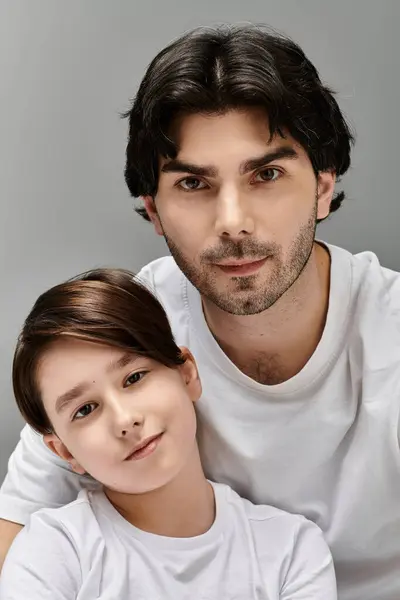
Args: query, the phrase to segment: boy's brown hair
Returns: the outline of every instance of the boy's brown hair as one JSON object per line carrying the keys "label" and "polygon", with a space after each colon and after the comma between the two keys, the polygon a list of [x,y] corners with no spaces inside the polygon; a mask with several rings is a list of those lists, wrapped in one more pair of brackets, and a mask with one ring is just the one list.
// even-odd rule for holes
{"label": "boy's brown hair", "polygon": [[44,408],[37,379],[38,364],[45,353],[56,340],[65,336],[70,336],[84,340],[113,346],[147,356],[171,368],[175,367],[183,363],[184,359],[179,348],[176,344],[165,311],[153,294],[128,271],[117,269],[97,269],[80,275],[48,290],[38,298],[24,324],[15,351],[13,363],[13,388],[19,410],[28,424],[41,434],[51,433],[53,428]]}

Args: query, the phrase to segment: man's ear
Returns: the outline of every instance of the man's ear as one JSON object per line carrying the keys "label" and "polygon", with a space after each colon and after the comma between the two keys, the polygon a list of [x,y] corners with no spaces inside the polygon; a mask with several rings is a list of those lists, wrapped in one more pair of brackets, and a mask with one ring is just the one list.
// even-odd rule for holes
{"label": "man's ear", "polygon": [[151,196],[143,196],[142,199],[144,206],[148,216],[154,227],[157,234],[163,236],[163,232],[158,214],[155,204],[155,199]]}
{"label": "man's ear", "polygon": [[46,434],[43,438],[46,445],[52,452],[61,458],[69,463],[73,471],[81,475],[85,474],[85,471],[75,459],[71,454],[67,448],[61,441],[56,434],[52,433],[50,434]]}
{"label": "man's ear", "polygon": [[185,360],[185,361],[179,368],[184,381],[187,387],[192,402],[196,402],[200,397],[202,393],[202,388],[199,376],[197,367],[196,362],[191,352],[185,347],[180,348],[182,356]]}
{"label": "man's ear", "polygon": [[317,216],[318,220],[325,219],[329,215],[330,211],[330,207],[332,200],[335,188],[336,178],[336,174],[332,171],[319,172],[317,181],[318,185],[317,193],[318,203]]}

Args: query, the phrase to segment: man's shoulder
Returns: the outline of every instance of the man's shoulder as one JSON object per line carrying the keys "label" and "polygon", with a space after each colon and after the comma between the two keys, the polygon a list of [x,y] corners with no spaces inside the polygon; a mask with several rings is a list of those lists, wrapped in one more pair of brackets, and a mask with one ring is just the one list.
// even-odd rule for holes
{"label": "man's shoulder", "polygon": [[138,273],[136,277],[146,284],[150,284],[150,286],[161,285],[168,282],[171,277],[176,281],[183,277],[184,277],[173,258],[170,256],[165,256],[154,260],[144,266]]}
{"label": "man's shoulder", "polygon": [[147,265],[138,273],[137,277],[155,296],[159,300],[167,314],[175,337],[178,344],[186,344],[189,315],[189,309],[187,299],[187,279],[177,265],[171,256],[166,256],[153,261]]}
{"label": "man's shoulder", "polygon": [[330,245],[328,245],[335,267],[332,272],[336,274],[336,278],[345,276],[346,269],[350,265],[351,287],[351,292],[357,311],[372,313],[373,311],[380,312],[383,305],[394,309],[400,310],[400,273],[382,265],[378,257],[375,253],[368,251],[352,254],[346,250]]}
{"label": "man's shoulder", "polygon": [[352,262],[353,268],[356,272],[360,272],[364,277],[364,282],[370,287],[376,288],[378,290],[383,288],[393,293],[396,298],[400,292],[400,272],[389,268],[382,265],[378,257],[375,253],[368,251],[352,254]]}
{"label": "man's shoulder", "polygon": [[186,279],[171,256],[166,256],[157,259],[144,266],[137,275],[136,278],[150,289],[151,292],[163,303],[173,298],[178,299],[182,299],[182,294]]}
{"label": "man's shoulder", "polygon": [[353,292],[357,300],[358,309],[365,319],[377,317],[381,322],[391,323],[396,322],[400,327],[400,273],[384,266],[380,262],[377,256],[371,252],[363,252],[352,256],[353,288]]}
{"label": "man's shoulder", "polygon": [[400,370],[400,364],[398,360],[400,349],[400,273],[391,269],[382,266],[377,256],[371,252],[363,252],[351,256],[351,308],[349,316],[349,342],[353,355],[353,362],[358,357],[364,373],[364,378],[367,369],[369,378],[372,373],[385,373],[385,377],[388,381],[392,376],[398,377]]}

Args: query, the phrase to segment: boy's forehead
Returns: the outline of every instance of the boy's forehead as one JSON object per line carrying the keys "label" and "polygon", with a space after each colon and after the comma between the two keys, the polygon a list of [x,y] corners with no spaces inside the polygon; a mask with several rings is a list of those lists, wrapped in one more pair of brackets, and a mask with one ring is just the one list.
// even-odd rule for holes
{"label": "boy's forehead", "polygon": [[[51,378],[52,373],[65,371],[64,378],[82,371],[89,366],[100,369],[108,373],[118,368],[121,368],[135,361],[139,355],[133,351],[71,336],[62,336],[52,344],[44,353],[40,362],[40,371],[43,376],[47,375]],[[68,365],[74,366],[73,372],[65,369]]]}

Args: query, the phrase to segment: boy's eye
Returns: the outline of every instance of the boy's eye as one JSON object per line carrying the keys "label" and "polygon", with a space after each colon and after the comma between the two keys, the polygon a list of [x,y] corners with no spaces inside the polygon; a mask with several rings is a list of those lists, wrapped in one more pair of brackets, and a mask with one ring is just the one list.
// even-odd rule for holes
{"label": "boy's eye", "polygon": [[146,373],[147,372],[144,371],[140,372],[136,372],[129,375],[126,379],[124,383],[125,388],[137,383],[143,378]]}
{"label": "boy's eye", "polygon": [[78,420],[88,416],[92,413],[95,409],[97,405],[94,403],[88,403],[80,408],[73,416],[73,420]]}

